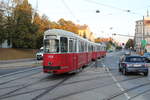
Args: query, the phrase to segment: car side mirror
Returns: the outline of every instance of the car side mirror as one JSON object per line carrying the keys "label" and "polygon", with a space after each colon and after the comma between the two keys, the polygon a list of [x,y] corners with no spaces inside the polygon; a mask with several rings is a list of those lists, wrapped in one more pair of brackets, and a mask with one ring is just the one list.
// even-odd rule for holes
{"label": "car side mirror", "polygon": [[145,60],[146,63],[150,63],[150,60],[146,59]]}

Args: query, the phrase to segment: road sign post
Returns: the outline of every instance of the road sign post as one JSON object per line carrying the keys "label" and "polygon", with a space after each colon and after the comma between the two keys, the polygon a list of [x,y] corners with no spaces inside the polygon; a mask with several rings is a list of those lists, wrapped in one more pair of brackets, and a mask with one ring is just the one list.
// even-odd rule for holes
{"label": "road sign post", "polygon": [[146,40],[142,40],[141,43],[141,55],[143,55],[145,50],[146,44],[147,46],[147,41]]}

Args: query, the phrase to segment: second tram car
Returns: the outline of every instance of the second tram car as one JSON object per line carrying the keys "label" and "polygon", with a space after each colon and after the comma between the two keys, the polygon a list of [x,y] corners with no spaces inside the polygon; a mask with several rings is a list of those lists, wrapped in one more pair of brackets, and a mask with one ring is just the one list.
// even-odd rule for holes
{"label": "second tram car", "polygon": [[70,72],[76,72],[84,66],[90,63],[91,60],[95,60],[98,58],[104,57],[106,54],[106,46],[101,44],[95,43],[87,40],[71,32],[59,29],[51,29],[44,32],[44,46],[43,65],[43,70],[45,73],[49,73],[60,74]]}

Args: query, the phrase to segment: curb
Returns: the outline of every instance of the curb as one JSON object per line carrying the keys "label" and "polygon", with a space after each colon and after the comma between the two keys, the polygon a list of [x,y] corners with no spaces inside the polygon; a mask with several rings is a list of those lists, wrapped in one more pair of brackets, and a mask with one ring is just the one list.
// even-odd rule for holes
{"label": "curb", "polygon": [[20,62],[14,63],[0,64],[0,70],[1,68],[4,69],[7,68],[5,69],[12,68],[25,67],[33,67],[42,66],[42,61],[37,61],[39,62],[35,61],[33,62],[29,62],[31,63],[25,62]]}
{"label": "curb", "polygon": [[21,59],[9,60],[0,60],[0,64],[6,64],[7,62],[7,64],[11,63],[22,62],[35,61],[36,61],[36,58],[27,58],[25,59]]}

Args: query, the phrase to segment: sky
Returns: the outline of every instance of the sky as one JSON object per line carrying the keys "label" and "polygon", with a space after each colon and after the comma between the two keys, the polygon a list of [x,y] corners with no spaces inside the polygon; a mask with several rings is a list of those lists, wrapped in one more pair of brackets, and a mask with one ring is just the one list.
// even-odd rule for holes
{"label": "sky", "polygon": [[[30,0],[28,1],[32,4],[33,8],[37,8],[38,12],[41,14],[45,14],[52,21],[57,21],[61,18],[63,18],[66,20],[70,20],[74,22],[75,24],[79,24],[84,25],[82,24],[87,24],[92,32],[94,33],[96,37],[111,37],[118,42],[123,43],[125,43],[129,38],[130,37],[126,37],[117,35],[115,36],[111,34],[117,33],[116,34],[128,35],[133,36],[135,33],[135,21],[144,19],[143,18],[143,16],[146,16],[148,8],[150,13],[150,0]],[[98,13],[96,13],[96,9],[97,10],[101,11]],[[36,7],[36,2],[38,2],[38,4]]]}

